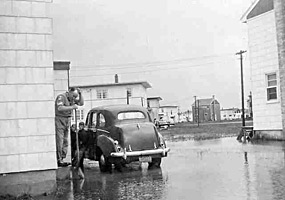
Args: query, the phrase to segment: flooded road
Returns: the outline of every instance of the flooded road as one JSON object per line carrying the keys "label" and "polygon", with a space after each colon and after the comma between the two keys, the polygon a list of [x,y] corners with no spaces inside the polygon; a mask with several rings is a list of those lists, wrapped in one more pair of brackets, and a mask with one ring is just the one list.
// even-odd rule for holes
{"label": "flooded road", "polygon": [[146,164],[135,163],[127,167],[122,173],[114,171],[112,174],[104,174],[100,173],[97,163],[85,172],[86,177],[84,181],[75,178],[71,181],[64,181],[58,182],[58,186],[59,190],[56,199],[111,199],[161,199],[165,200],[200,199],[251,199],[285,199],[285,155],[284,153],[285,143],[281,142],[262,142],[254,144],[250,143],[243,144],[238,142],[235,138],[225,138],[221,139],[200,141],[176,141],[167,143],[171,150],[167,158],[163,158],[161,169],[148,169]]}

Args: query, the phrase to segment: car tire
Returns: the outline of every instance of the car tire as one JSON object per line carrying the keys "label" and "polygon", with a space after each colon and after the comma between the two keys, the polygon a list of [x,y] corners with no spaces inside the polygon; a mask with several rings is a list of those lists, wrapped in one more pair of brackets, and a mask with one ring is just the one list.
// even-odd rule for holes
{"label": "car tire", "polygon": [[161,162],[161,158],[154,158],[153,157],[152,162],[150,162],[148,167],[150,168],[157,167],[155,168],[160,168]]}
{"label": "car tire", "polygon": [[119,171],[117,172],[122,172],[123,171],[123,167],[122,163],[118,163],[120,162],[114,164],[115,166],[115,170]]}
{"label": "car tire", "polygon": [[109,161],[108,157],[107,157],[102,154],[101,154],[99,158],[99,167],[101,172],[111,172],[112,170],[112,165]]}

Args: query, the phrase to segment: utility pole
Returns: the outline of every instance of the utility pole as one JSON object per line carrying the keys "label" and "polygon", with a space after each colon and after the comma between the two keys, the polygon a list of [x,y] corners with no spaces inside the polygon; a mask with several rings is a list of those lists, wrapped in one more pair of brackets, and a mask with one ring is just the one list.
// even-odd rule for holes
{"label": "utility pole", "polygon": [[213,95],[213,121],[215,121],[215,95]]}
{"label": "utility pole", "polygon": [[196,122],[197,121],[196,110],[196,96],[194,96],[194,116],[193,121]]}
{"label": "utility pole", "polygon": [[127,104],[129,104],[129,91],[127,91]]}
{"label": "utility pole", "polygon": [[236,53],[236,55],[240,55],[240,59],[241,73],[241,96],[242,100],[241,98],[242,102],[242,125],[244,128],[245,124],[244,109],[244,92],[243,77],[243,53],[247,53],[245,52],[247,51],[241,50],[240,51]]}
{"label": "utility pole", "polygon": [[198,103],[198,128],[199,126],[199,99],[197,103]]}

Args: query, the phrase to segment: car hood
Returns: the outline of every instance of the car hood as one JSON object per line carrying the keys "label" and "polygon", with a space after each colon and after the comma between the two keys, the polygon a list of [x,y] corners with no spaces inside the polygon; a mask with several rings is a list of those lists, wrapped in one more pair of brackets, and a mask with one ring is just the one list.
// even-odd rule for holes
{"label": "car hood", "polygon": [[122,131],[122,138],[123,140],[121,145],[129,151],[138,151],[154,149],[159,146],[157,133],[153,123],[133,123],[129,124],[123,124],[119,125],[119,127]]}

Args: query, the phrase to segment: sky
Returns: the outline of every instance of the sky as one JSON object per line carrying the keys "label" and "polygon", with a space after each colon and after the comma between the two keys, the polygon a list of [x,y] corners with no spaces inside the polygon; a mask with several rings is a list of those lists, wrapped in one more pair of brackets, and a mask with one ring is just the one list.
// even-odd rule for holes
{"label": "sky", "polygon": [[[105,83],[114,83],[114,74],[118,74],[120,82],[146,81],[150,83],[152,88],[147,90],[148,97],[160,96],[162,98],[161,105],[175,105],[180,106],[181,111],[189,109],[194,100],[194,95],[198,98],[210,98],[214,95],[220,103],[221,108],[241,107],[241,85],[240,60],[236,53],[241,50],[247,50],[247,26],[240,19],[254,0],[109,0],[54,0],[52,5],[54,58],[55,61],[71,61],[71,85],[81,85]],[[249,57],[248,52],[244,54],[243,66],[244,80],[244,94],[246,99],[251,89]]]}

